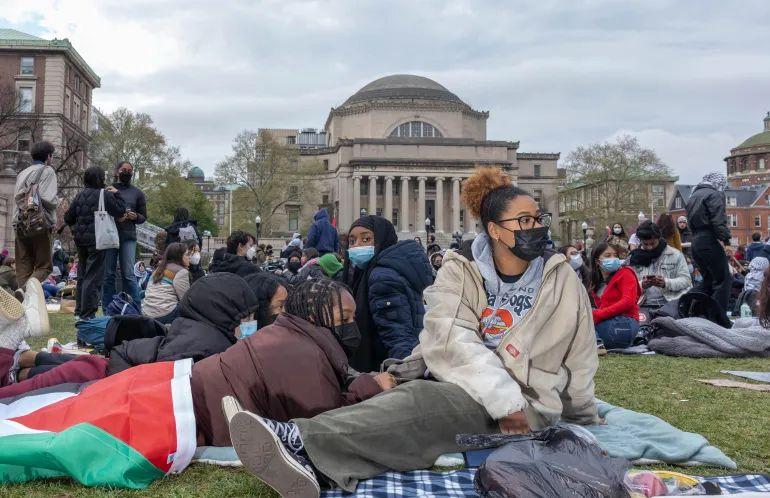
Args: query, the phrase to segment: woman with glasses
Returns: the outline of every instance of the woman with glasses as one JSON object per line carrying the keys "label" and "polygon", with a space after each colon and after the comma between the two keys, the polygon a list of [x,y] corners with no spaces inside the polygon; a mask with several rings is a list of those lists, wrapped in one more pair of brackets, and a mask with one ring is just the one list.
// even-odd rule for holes
{"label": "woman with glasses", "polygon": [[527,192],[513,185],[509,176],[499,168],[480,168],[463,183],[463,200],[470,215],[480,219],[483,231],[463,253],[448,252],[434,284],[423,293],[428,308],[417,348],[401,364],[388,370],[402,378],[415,378],[359,404],[308,418],[279,423],[241,409],[230,419],[230,438],[244,465],[285,497],[298,487],[307,492],[299,496],[318,496],[318,479],[334,483],[347,491],[355,491],[357,481],[393,469],[401,471],[429,468],[440,454],[463,450],[455,443],[455,435],[493,433],[522,434],[545,428],[561,420],[581,424],[598,423],[593,379],[598,365],[594,327],[588,294],[563,254],[545,251],[551,218]]}

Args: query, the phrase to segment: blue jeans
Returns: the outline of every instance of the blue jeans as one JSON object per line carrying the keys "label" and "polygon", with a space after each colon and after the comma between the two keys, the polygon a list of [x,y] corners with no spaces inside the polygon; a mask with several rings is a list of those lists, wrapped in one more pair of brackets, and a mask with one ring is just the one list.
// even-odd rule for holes
{"label": "blue jeans", "polygon": [[597,338],[602,340],[606,349],[620,349],[632,346],[635,339],[640,329],[638,320],[624,316],[619,316],[601,322],[595,325],[595,329]]}
{"label": "blue jeans", "polygon": [[116,269],[119,260],[121,270],[122,290],[132,297],[139,307],[141,302],[138,285],[134,273],[134,268],[137,242],[134,240],[125,240],[120,242],[120,249],[112,249],[104,250],[105,271],[103,283],[102,300],[102,310],[112,301],[113,296],[116,292]]}
{"label": "blue jeans", "polygon": [[55,285],[46,282],[42,284],[42,286],[45,296],[46,299],[54,297],[58,294],[58,287]]}

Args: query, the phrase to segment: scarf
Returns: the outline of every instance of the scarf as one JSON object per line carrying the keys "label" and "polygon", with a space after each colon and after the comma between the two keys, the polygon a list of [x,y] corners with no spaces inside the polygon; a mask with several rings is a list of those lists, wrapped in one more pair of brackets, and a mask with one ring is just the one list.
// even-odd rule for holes
{"label": "scarf", "polygon": [[710,185],[715,189],[720,192],[724,191],[727,185],[727,181],[725,175],[719,172],[712,172],[704,176],[701,183]]}
{"label": "scarf", "polygon": [[667,247],[666,239],[660,238],[657,248],[651,251],[646,251],[639,248],[633,250],[630,254],[630,264],[633,266],[648,266],[660,257]]}

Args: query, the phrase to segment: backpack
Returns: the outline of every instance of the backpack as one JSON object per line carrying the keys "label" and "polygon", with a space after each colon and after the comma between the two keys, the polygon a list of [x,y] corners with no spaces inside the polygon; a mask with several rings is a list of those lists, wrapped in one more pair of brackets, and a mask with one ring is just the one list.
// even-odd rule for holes
{"label": "backpack", "polygon": [[121,292],[121,293],[113,295],[113,299],[106,307],[104,311],[107,316],[126,315],[141,315],[141,311],[132,298],[126,292]]}
{"label": "backpack", "polygon": [[180,227],[179,232],[179,237],[180,241],[193,240],[198,240],[197,233],[193,225],[188,223],[185,227]]}
{"label": "backpack", "polygon": [[39,181],[46,167],[44,164],[36,173],[29,185],[16,194],[15,199],[18,210],[17,218],[14,223],[17,233],[20,238],[32,238],[36,236],[50,231],[52,227],[48,220],[40,199],[39,190]]}

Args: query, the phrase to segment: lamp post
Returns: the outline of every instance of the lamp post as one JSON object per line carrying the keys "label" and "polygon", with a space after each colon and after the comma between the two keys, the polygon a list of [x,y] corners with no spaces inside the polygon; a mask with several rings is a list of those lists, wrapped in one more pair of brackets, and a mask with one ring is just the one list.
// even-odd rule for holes
{"label": "lamp post", "polygon": [[586,247],[586,238],[587,230],[589,226],[587,222],[585,220],[581,225],[582,231],[583,231],[583,235],[584,251]]}
{"label": "lamp post", "polygon": [[430,236],[431,228],[431,221],[430,217],[427,217],[425,220],[426,238],[429,234]]}
{"label": "lamp post", "polygon": [[261,216],[257,215],[255,218],[256,232],[256,242],[255,246],[259,244],[259,241],[261,226],[262,221]]}
{"label": "lamp post", "polygon": [[203,236],[206,237],[207,241],[207,252],[210,252],[210,243],[211,233],[208,229],[203,232]]}
{"label": "lamp post", "polygon": [[361,208],[360,211],[360,217],[368,216],[367,215],[367,210],[365,208]]}
{"label": "lamp post", "polygon": [[646,221],[646,217],[642,211],[640,211],[637,217],[639,224],[640,224],[645,221]]}

